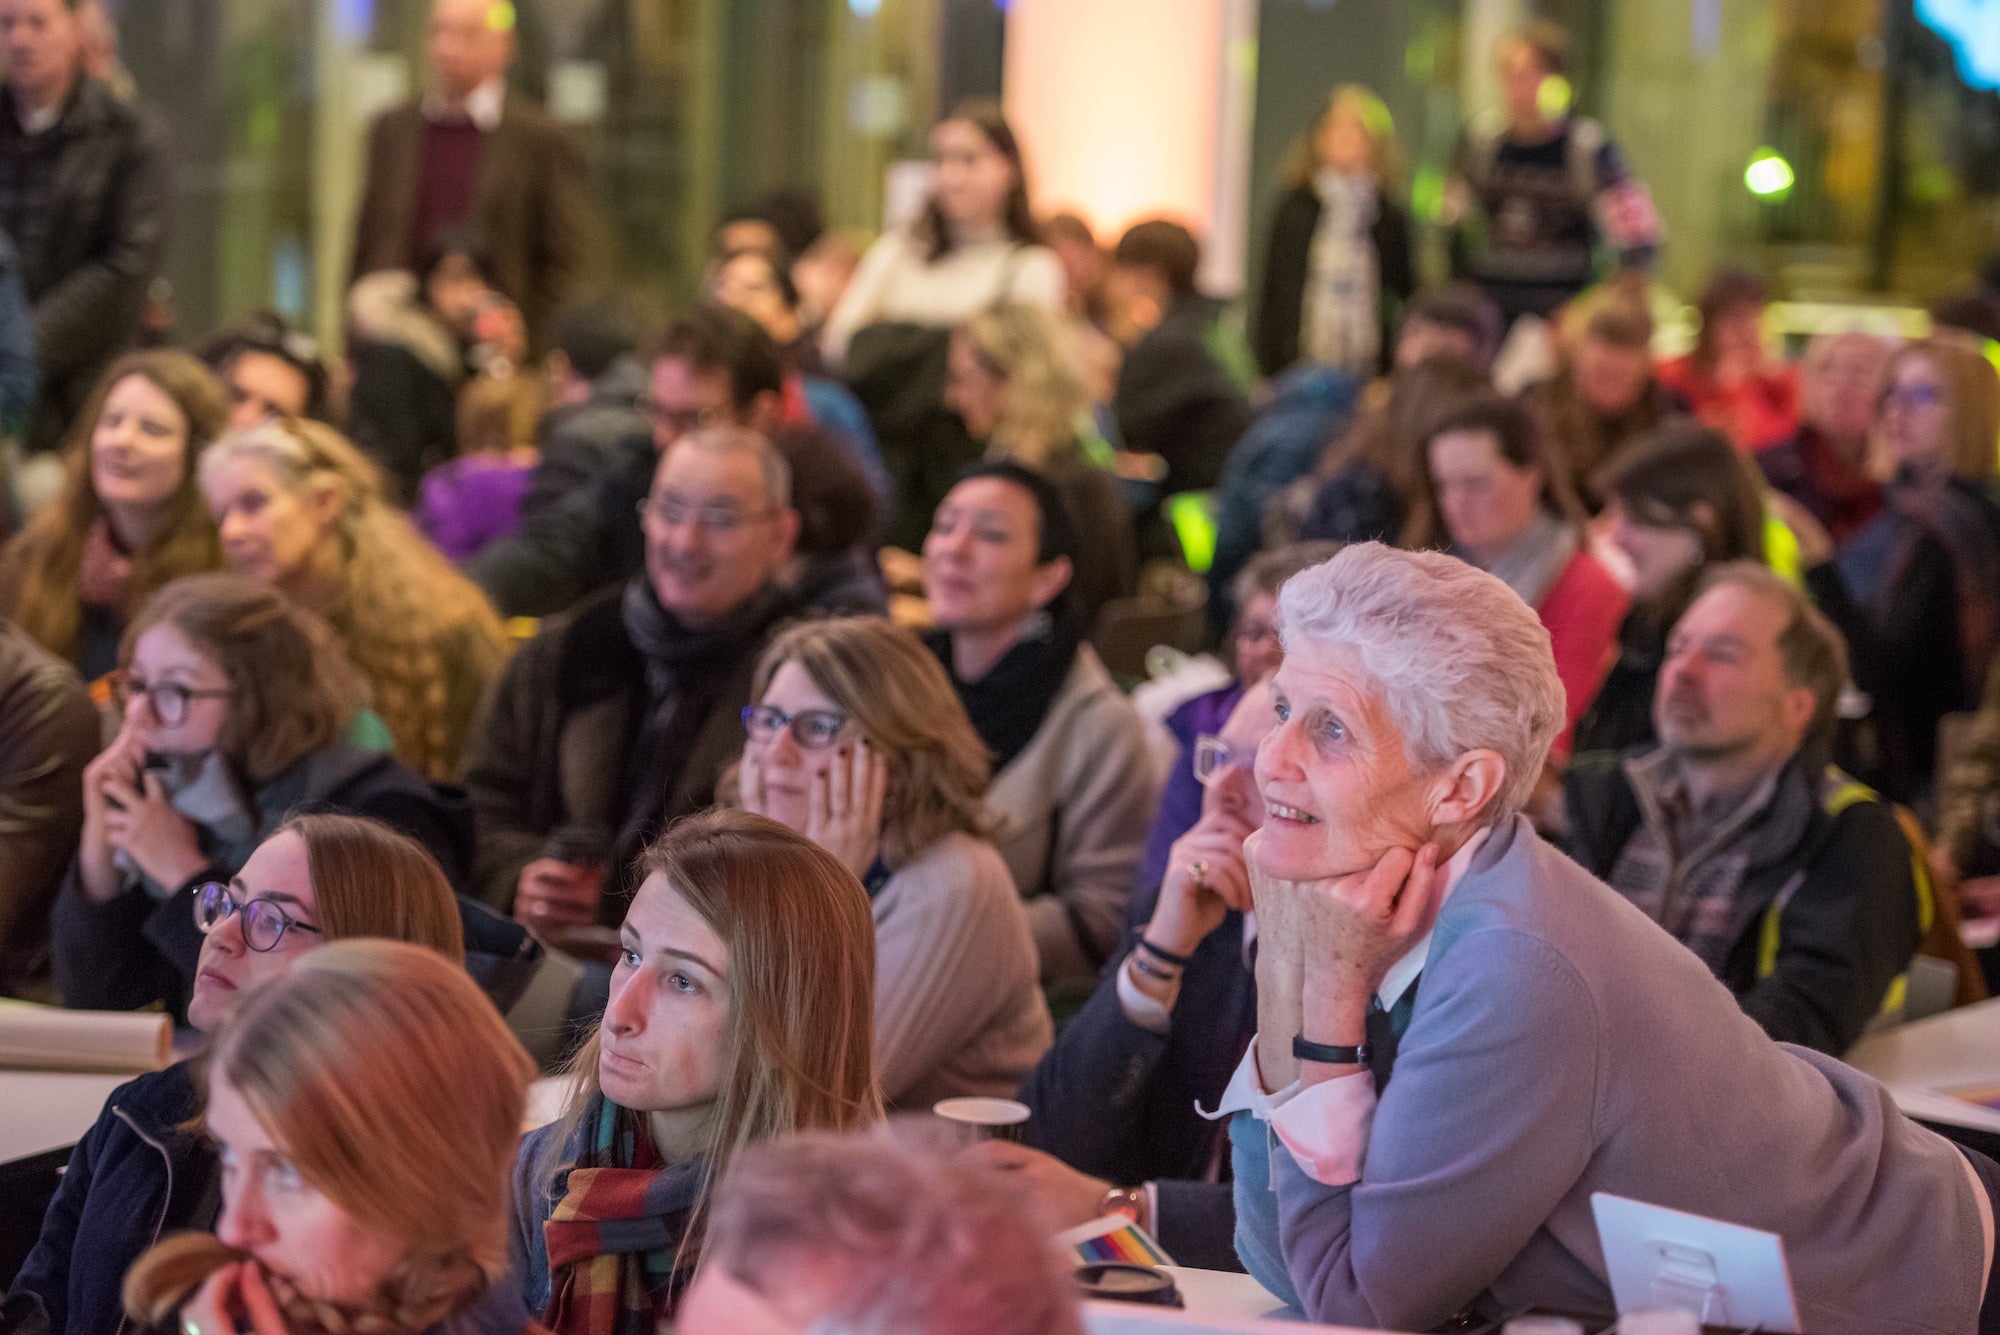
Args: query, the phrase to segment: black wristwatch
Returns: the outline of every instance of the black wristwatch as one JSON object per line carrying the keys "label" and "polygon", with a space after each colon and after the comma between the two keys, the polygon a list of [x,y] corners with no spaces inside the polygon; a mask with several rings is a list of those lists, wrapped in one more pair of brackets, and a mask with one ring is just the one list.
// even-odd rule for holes
{"label": "black wristwatch", "polygon": [[1295,1059],[1328,1065],[1368,1065],[1372,1055],[1371,1048],[1365,1043],[1354,1046],[1324,1044],[1311,1041],[1299,1034],[1292,1040],[1292,1052]]}

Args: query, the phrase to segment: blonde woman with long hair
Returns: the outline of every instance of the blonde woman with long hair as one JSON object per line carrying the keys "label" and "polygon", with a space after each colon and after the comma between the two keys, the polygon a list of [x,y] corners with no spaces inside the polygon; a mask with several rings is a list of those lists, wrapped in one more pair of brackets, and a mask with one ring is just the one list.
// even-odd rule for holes
{"label": "blonde woman with long hair", "polygon": [[200,1335],[326,1332],[331,1335],[523,1331],[531,1328],[507,1271],[507,1169],[521,1126],[533,1064],[498,1013],[462,968],[421,947],[389,940],[346,941],[314,952],[244,1003],[222,1031],[205,1065],[207,1097],[201,1118],[222,1159],[222,1210],[214,1233],[187,1233],[153,1246],[134,1266],[125,1283],[126,1309],[144,1327]]}
{"label": "blonde woman with long hair", "polygon": [[834,856],[774,820],[717,809],[675,824],[643,854],[644,877],[621,928],[622,951],[601,1025],[572,1063],[577,1088],[562,1118],[523,1139],[514,1178],[514,1262],[529,1310],[560,1335],[650,1335],[695,1272],[714,1179],[744,1146],[807,1129],[845,1130],[873,1123],[883,1114],[870,1057],[874,946],[866,892]]}
{"label": "blonde woman with long hair", "polygon": [[381,471],[337,431],[320,423],[277,420],[218,440],[201,461],[201,484],[221,538],[223,555],[233,569],[276,587],[293,600],[327,618],[370,686],[372,707],[389,729],[399,758],[433,779],[453,780],[488,685],[504,664],[508,645],[499,619],[484,596],[383,499]]}
{"label": "blonde woman with long hair", "polygon": [[1137,573],[1131,511],[1117,492],[1106,468],[1112,453],[1092,424],[1090,398],[1078,375],[1071,336],[1054,315],[1032,306],[1007,302],[982,311],[952,332],[944,404],[957,413],[989,461],[1012,460],[1046,477],[1061,490],[1080,540],[1073,586],[1087,631],[1105,603],[1130,591]]}
{"label": "blonde woman with long hair", "polygon": [[[456,965],[466,958],[459,909],[440,869],[418,844],[374,821],[344,815],[314,814],[293,818],[267,837],[238,872],[202,895],[175,904],[183,922],[200,929],[199,966],[188,1018],[198,1033],[217,1034],[248,997],[326,943],[353,937],[386,937],[424,947]],[[29,1327],[37,1310],[53,1331],[112,1331],[123,1316],[122,1281],[135,1260],[163,1233],[211,1226],[221,1168],[213,1145],[194,1125],[204,1106],[195,1059],[132,1079],[111,1094],[96,1122],[73,1152],[37,1241],[13,1283],[9,1302],[26,1304]]]}
{"label": "blonde woman with long hair", "polygon": [[1039,982],[1037,953],[1025,906],[991,837],[992,822],[984,806],[990,759],[938,660],[908,631],[876,616],[799,624],[765,651],[744,716],[747,734],[737,787],[740,804],[804,834],[839,859],[869,890],[876,948],[875,1053],[884,1099],[892,1107],[922,1109],[947,1096],[1010,1096],[1054,1038]]}
{"label": "blonde woman with long hair", "polygon": [[1328,366],[1368,379],[1379,370],[1401,307],[1416,289],[1411,221],[1400,190],[1398,151],[1393,121],[1381,99],[1362,86],[1349,84],[1333,88],[1318,119],[1294,149],[1285,192],[1273,216],[1253,337],[1259,368],[1273,377],[1298,362]]}
{"label": "blonde woman with long hair", "polygon": [[223,385],[203,363],[181,351],[151,350],[126,355],[109,368],[84,411],[67,448],[63,488],[0,553],[0,611],[53,653],[74,663],[88,681],[113,669],[125,621],[154,591],[182,575],[219,568],[222,556],[197,483],[196,459],[227,425],[228,403]]}

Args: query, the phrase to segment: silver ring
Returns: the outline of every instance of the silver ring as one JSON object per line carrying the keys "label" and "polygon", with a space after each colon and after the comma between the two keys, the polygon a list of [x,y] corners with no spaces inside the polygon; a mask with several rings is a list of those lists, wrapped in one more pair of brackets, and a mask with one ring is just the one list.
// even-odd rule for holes
{"label": "silver ring", "polygon": [[1209,869],[1209,863],[1204,859],[1195,859],[1190,864],[1188,869],[1191,880],[1199,888],[1206,888],[1205,879]]}

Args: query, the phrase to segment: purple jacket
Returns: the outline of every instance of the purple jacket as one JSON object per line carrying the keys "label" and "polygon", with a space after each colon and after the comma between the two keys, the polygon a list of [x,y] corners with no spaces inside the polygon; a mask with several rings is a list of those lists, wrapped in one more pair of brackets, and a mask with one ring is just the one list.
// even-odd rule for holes
{"label": "purple jacket", "polygon": [[[1143,857],[1134,885],[1133,906],[1142,900],[1141,892],[1162,884],[1171,845],[1191,828],[1200,818],[1203,789],[1193,776],[1191,762],[1196,739],[1201,733],[1218,734],[1243,693],[1242,683],[1235,683],[1185,701],[1168,716],[1164,723],[1179,744],[1176,759],[1166,781],[1155,820],[1149,830]],[[1133,922],[1128,919],[1128,926],[1143,926],[1144,920]]]}
{"label": "purple jacket", "polygon": [[412,517],[420,529],[447,558],[462,565],[495,539],[513,534],[519,527],[522,505],[533,477],[533,468],[495,464],[490,460],[467,455],[430,470],[420,482],[418,504]]}

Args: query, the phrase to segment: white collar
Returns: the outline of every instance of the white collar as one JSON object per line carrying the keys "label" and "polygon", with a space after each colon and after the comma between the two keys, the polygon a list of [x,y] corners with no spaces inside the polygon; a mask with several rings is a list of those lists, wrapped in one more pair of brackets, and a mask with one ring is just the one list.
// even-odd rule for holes
{"label": "white collar", "polygon": [[65,97],[39,109],[28,110],[20,106],[17,100],[16,115],[17,123],[26,135],[33,136],[42,134],[54,127],[60,119],[69,100]]}
{"label": "white collar", "polygon": [[469,94],[460,108],[454,108],[436,91],[426,95],[423,104],[423,115],[430,120],[443,120],[458,110],[482,133],[493,133],[501,121],[505,97],[505,82],[501,77],[495,76],[482,83]]}
{"label": "white collar", "polygon": [[[1377,1002],[1385,1010],[1392,1010],[1425,968],[1434,932],[1434,926],[1390,967],[1377,990]],[[1475,832],[1445,865],[1446,880],[1439,907],[1448,899],[1469,868],[1471,861],[1487,839],[1491,829],[1484,828]]]}

